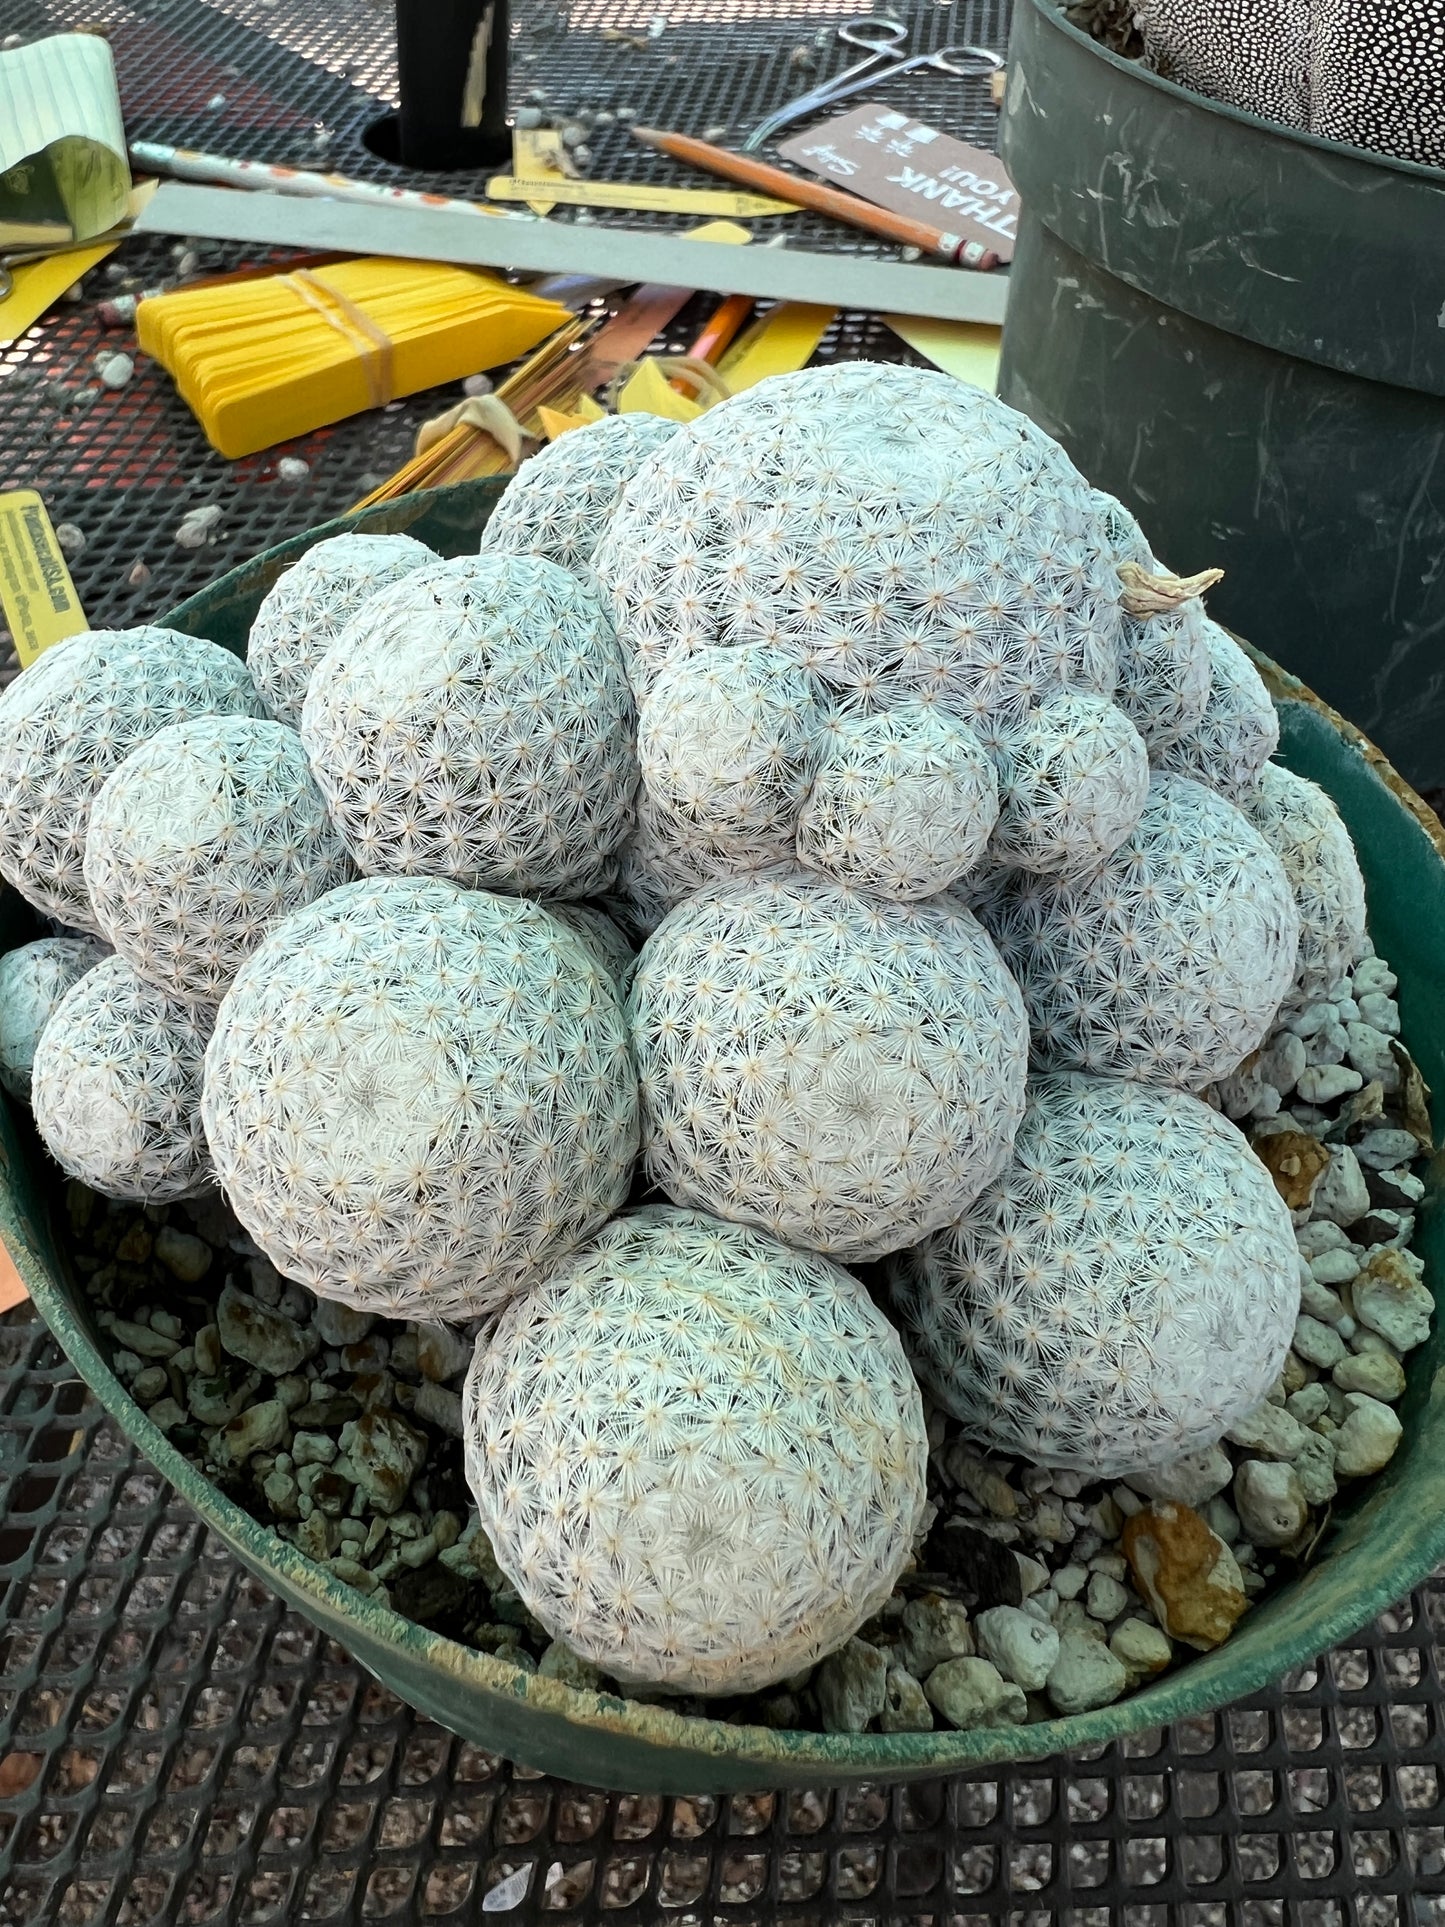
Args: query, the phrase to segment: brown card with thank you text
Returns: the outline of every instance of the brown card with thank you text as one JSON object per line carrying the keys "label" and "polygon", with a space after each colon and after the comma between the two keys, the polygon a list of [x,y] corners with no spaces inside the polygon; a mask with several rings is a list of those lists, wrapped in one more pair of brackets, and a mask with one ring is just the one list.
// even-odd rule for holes
{"label": "brown card with thank you text", "polygon": [[780,156],[895,212],[947,226],[995,250],[1006,263],[1013,255],[1019,198],[998,158],[897,110],[872,103],[831,120],[780,145]]}

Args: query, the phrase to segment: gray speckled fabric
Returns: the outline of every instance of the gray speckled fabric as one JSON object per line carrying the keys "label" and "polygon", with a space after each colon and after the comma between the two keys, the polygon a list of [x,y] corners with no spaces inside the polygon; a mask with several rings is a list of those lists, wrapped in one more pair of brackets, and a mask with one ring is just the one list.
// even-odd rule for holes
{"label": "gray speckled fabric", "polygon": [[1445,165],[1445,0],[1139,0],[1138,21],[1150,65],[1163,75],[1204,94],[1276,122],[1361,147],[1434,166]]}

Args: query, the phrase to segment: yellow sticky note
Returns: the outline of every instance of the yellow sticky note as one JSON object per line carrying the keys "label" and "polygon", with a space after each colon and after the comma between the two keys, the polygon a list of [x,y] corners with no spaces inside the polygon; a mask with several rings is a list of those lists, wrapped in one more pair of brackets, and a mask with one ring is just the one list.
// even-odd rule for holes
{"label": "yellow sticky note", "polygon": [[800,370],[808,363],[838,310],[827,306],[789,302],[780,304],[762,319],[752,324],[721,358],[717,371],[733,393],[738,393],[771,376]]}
{"label": "yellow sticky note", "polygon": [[997,386],[1002,329],[990,324],[896,315],[888,315],[885,322],[897,335],[936,366],[960,380],[994,394]]}
{"label": "yellow sticky note", "polygon": [[643,361],[618,395],[617,410],[619,414],[648,413],[681,423],[695,420],[704,411],[699,404],[671,387],[669,380],[654,361]]}
{"label": "yellow sticky note", "polygon": [[87,628],[87,622],[42,499],[34,490],[24,489],[0,494],[0,600],[22,667],[28,667],[45,649]]}

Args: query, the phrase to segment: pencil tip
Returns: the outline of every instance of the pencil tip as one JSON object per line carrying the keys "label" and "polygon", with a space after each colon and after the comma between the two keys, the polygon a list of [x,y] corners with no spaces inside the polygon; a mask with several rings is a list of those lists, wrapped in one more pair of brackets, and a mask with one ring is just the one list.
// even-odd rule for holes
{"label": "pencil tip", "polygon": [[630,130],[633,136],[648,144],[656,144],[663,138],[660,130],[634,124]]}

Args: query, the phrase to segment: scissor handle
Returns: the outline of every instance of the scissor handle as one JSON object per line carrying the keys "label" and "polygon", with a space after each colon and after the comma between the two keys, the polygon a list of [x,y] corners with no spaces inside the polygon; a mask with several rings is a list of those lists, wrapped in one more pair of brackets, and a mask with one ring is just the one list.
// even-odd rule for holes
{"label": "scissor handle", "polygon": [[903,43],[907,39],[908,28],[904,23],[885,16],[868,15],[844,22],[836,28],[836,38],[844,43],[878,53],[885,52]]}
{"label": "scissor handle", "polygon": [[755,151],[781,129],[829,104],[848,83],[867,85],[867,79],[859,81],[857,76],[870,76],[884,57],[906,39],[908,30],[904,24],[888,17],[869,15],[845,22],[837,28],[837,37],[845,43],[865,50],[865,57],[826,81],[820,83],[773,113],[756,126],[742,144],[743,152]]}
{"label": "scissor handle", "polygon": [[[1003,68],[1003,58],[991,49],[969,45],[957,47],[946,47],[930,56],[927,64],[957,77],[972,77],[984,72],[990,72]],[[961,64],[973,60],[973,65]]]}

